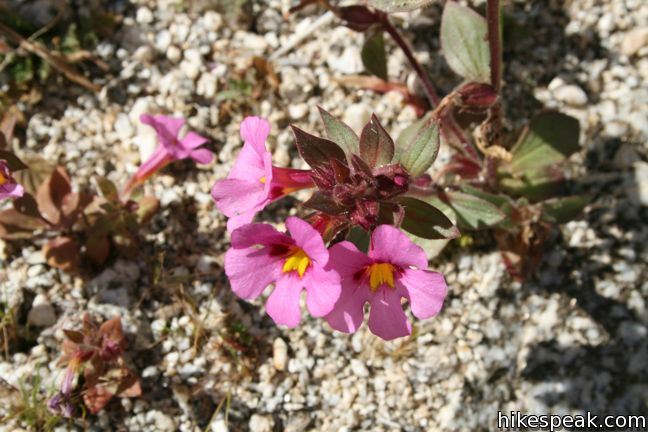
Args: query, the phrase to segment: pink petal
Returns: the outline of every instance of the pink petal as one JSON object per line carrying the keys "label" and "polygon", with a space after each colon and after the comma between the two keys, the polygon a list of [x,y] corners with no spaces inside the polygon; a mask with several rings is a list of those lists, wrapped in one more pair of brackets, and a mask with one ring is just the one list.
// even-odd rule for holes
{"label": "pink petal", "polygon": [[257,154],[252,145],[246,143],[240,151],[234,164],[227,178],[234,178],[260,181],[261,178],[266,175],[266,166],[263,155]]}
{"label": "pink petal", "polygon": [[438,314],[442,307],[448,288],[446,283],[442,274],[430,271],[406,269],[398,279],[396,284],[401,285],[399,290],[409,301],[412,312],[418,319],[426,319]]}
{"label": "pink petal", "polygon": [[242,138],[245,142],[250,143],[258,155],[260,156],[267,151],[265,143],[270,131],[270,125],[266,120],[258,117],[247,117],[242,121],[240,128],[240,133]]}
{"label": "pink petal", "polygon": [[339,298],[341,289],[339,275],[334,271],[330,269],[325,269],[318,265],[314,265],[305,273],[303,281],[307,291],[306,302],[308,309],[312,316],[317,317],[322,317],[332,311],[335,304]]}
{"label": "pink petal", "polygon": [[277,281],[274,289],[266,303],[266,311],[276,324],[285,325],[290,328],[296,327],[299,323],[301,318],[300,303],[300,298],[303,285],[301,280],[296,276],[289,274],[283,274]]}
{"label": "pink petal", "polygon": [[272,226],[268,224],[248,224],[234,231],[231,236],[231,240],[232,248],[243,249],[260,245],[263,246],[269,246],[279,244],[292,244],[292,239],[286,235],[278,231]]}
{"label": "pink petal", "polygon": [[286,222],[286,226],[291,236],[299,247],[303,249],[310,259],[314,261],[321,266],[325,266],[329,259],[329,253],[319,232],[306,222],[296,217],[292,216],[287,218]]}
{"label": "pink petal", "polygon": [[230,217],[227,221],[227,231],[231,233],[235,230],[243,226],[252,222],[257,213],[257,210],[250,210],[239,215]]}
{"label": "pink petal", "polygon": [[216,182],[212,188],[211,193],[212,197],[216,202],[216,207],[229,217],[236,216],[253,210],[258,211],[263,208],[267,201],[267,197],[263,183],[236,179],[224,179]]}
{"label": "pink petal", "polygon": [[141,164],[136,173],[134,177],[141,180],[149,177],[161,169],[165,166],[172,160],[171,156],[163,145],[159,144],[149,158],[145,162]]}
{"label": "pink petal", "polygon": [[154,128],[158,134],[162,142],[162,137],[166,140],[171,139],[176,139],[181,129],[185,123],[185,119],[180,117],[174,117],[162,115],[155,115],[143,114],[139,117],[141,122]]}
{"label": "pink petal", "polygon": [[202,164],[209,164],[213,160],[214,154],[210,150],[206,149],[198,149],[192,151],[189,156],[197,163]]}
{"label": "pink petal", "polygon": [[390,340],[411,334],[411,324],[407,319],[400,302],[400,296],[395,289],[388,288],[377,291],[369,300],[371,306],[368,323],[371,332],[385,340]]}
{"label": "pink petal", "polygon": [[188,132],[179,142],[184,149],[190,150],[194,149],[208,142],[208,139],[194,132]]}
{"label": "pink petal", "polygon": [[17,198],[22,197],[24,193],[24,189],[22,185],[15,183],[6,183],[0,186],[0,199],[9,198]]}
{"label": "pink petal", "polygon": [[357,271],[372,263],[372,262],[364,253],[360,252],[354,244],[348,241],[343,241],[336,244],[329,249],[329,259],[328,266],[338,272],[343,279],[352,278]]}
{"label": "pink petal", "polygon": [[428,262],[424,250],[415,244],[402,232],[399,229],[389,225],[380,225],[374,231],[372,235],[369,253],[369,257],[379,262],[386,262],[394,264],[404,268],[411,266],[423,269],[427,268]]}
{"label": "pink petal", "polygon": [[225,255],[225,271],[230,281],[232,289],[236,295],[244,299],[252,299],[258,297],[268,285],[270,285],[279,276],[281,268],[280,261],[277,257],[271,257],[266,249],[247,248],[243,249],[230,248]]}
{"label": "pink petal", "polygon": [[369,287],[365,285],[360,285],[351,278],[343,280],[341,294],[332,311],[325,318],[326,320],[333,329],[347,333],[353,333],[361,326],[364,319],[364,306],[369,296]]}

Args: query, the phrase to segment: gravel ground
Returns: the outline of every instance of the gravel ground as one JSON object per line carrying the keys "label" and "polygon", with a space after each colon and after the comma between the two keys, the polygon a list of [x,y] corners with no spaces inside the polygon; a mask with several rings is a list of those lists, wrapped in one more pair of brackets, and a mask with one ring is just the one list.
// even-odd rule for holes
{"label": "gravel ground", "polygon": [[[308,319],[293,331],[276,327],[264,313],[262,300],[249,303],[234,298],[221,268],[228,241],[224,217],[215,210],[208,193],[214,181],[225,176],[241,144],[237,128],[244,115],[254,113],[268,118],[273,128],[270,140],[276,164],[299,167],[288,123],[321,133],[316,104],[347,120],[356,130],[374,110],[389,130],[396,132],[415,118],[415,112],[393,93],[383,95],[341,86],[339,77],[363,72],[359,54],[362,36],[332,22],[274,61],[278,83],[261,85],[257,102],[242,97],[216,104],[215,97],[251,69],[252,56],[269,56],[318,19],[311,9],[287,19],[288,0],[255,0],[248,14],[235,19],[209,10],[209,1],[133,0],[111,4],[126,17],[113,38],[101,42],[95,52],[111,66],[109,75],[92,77],[105,88],[98,96],[67,84],[47,89],[43,102],[29,110],[24,152],[36,153],[66,166],[79,187],[98,174],[122,183],[154,146],[156,137],[136,120],[143,111],[188,116],[191,128],[211,138],[209,146],[219,157],[210,167],[178,162],[150,181],[145,188],[160,198],[163,207],[145,232],[146,242],[136,262],[118,261],[93,277],[70,276],[46,266],[38,245],[0,243],[0,295],[3,303],[19,309],[23,326],[29,316],[32,339],[0,362],[0,377],[12,386],[30,386],[40,375],[43,398],[61,381],[64,370],[56,366],[64,328],[77,327],[83,310],[104,318],[121,315],[129,341],[127,359],[142,378],[143,397],[113,401],[106,410],[78,424],[63,424],[57,430],[192,431],[410,431],[494,431],[498,411],[553,413],[648,414],[648,312],[645,305],[648,298],[648,160],[648,4],[640,0],[509,1],[506,8],[510,30],[505,49],[508,128],[515,128],[542,106],[559,108],[580,120],[582,151],[574,157],[574,190],[595,196],[584,217],[554,232],[541,268],[533,280],[522,284],[509,279],[497,251],[489,245],[471,250],[449,249],[430,265],[445,274],[451,291],[440,316],[417,324],[414,338],[385,343],[369,334],[366,326],[352,336],[332,332],[322,320]],[[441,4],[435,4],[421,12],[402,15],[400,25],[443,93],[457,83],[438,53]],[[390,43],[389,74],[394,80],[414,82],[403,56]],[[287,199],[268,208],[262,218],[278,222],[295,209]],[[163,253],[164,275],[162,283],[152,284],[153,265]],[[16,431],[28,428],[15,419],[0,430]]]}

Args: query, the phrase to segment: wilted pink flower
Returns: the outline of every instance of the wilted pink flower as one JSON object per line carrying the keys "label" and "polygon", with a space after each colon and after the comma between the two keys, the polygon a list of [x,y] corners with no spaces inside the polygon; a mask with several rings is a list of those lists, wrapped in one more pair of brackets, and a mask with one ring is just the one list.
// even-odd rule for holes
{"label": "wilted pink flower", "polygon": [[209,141],[208,139],[194,132],[189,132],[181,139],[178,137],[180,130],[185,124],[185,119],[161,115],[154,115],[144,114],[139,117],[141,122],[154,128],[157,133],[159,144],[149,159],[142,164],[129,184],[126,189],[129,190],[136,185],[141,183],[174,160],[179,160],[189,158],[200,164],[208,164],[213,158],[213,154],[210,150],[199,147]]}
{"label": "wilted pink flower", "polygon": [[274,288],[266,303],[266,309],[271,318],[278,324],[294,327],[300,323],[300,299],[302,290],[306,289],[306,304],[309,311],[314,317],[323,317],[331,311],[340,294],[340,280],[338,274],[328,267],[329,253],[320,234],[306,222],[296,217],[288,217],[286,224],[290,236],[279,232],[268,224],[246,224],[232,233],[232,247],[225,255],[225,270],[235,294],[244,299],[253,299],[259,296],[269,284],[276,283]]}
{"label": "wilted pink flower", "polygon": [[24,189],[21,185],[17,183],[13,177],[8,165],[4,160],[0,160],[0,199],[9,198],[17,198],[22,197],[24,193]]}
{"label": "wilted pink flower", "polygon": [[335,329],[343,332],[352,333],[358,329],[364,320],[364,304],[369,301],[370,309],[368,324],[372,333],[386,340],[409,335],[411,331],[411,324],[408,320],[401,305],[401,297],[406,298],[409,302],[413,315],[420,319],[427,319],[437,314],[440,310],[447,292],[447,286],[442,274],[426,270],[428,261],[423,250],[398,229],[389,225],[379,225],[372,234],[368,256],[358,250],[352,243],[345,241],[331,247],[329,265],[340,274],[342,285],[341,295],[332,312],[324,318]]}
{"label": "wilted pink flower", "polygon": [[218,181],[214,184],[211,193],[218,209],[230,218],[227,227],[230,232],[237,228],[252,221],[256,213],[260,211],[269,203],[295,191],[313,186],[310,171],[275,167],[272,163],[272,155],[266,148],[265,142],[270,132],[270,126],[268,122],[258,117],[247,117],[241,124],[240,131],[241,137],[245,142],[231,171],[226,179]]}

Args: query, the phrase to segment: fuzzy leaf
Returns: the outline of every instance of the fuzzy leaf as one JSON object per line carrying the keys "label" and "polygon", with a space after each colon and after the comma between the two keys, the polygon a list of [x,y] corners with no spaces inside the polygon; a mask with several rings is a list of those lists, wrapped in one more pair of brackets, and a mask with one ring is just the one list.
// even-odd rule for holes
{"label": "fuzzy leaf", "polygon": [[372,168],[378,166],[389,164],[393,158],[395,146],[392,139],[382,126],[376,116],[372,115],[371,119],[363,129],[360,139],[360,157]]}
{"label": "fuzzy leaf", "polygon": [[405,214],[402,224],[403,229],[419,237],[430,239],[450,239],[458,237],[460,233],[456,226],[452,222],[442,211],[425,202],[415,198],[409,197],[401,197],[396,200],[404,208]]}
{"label": "fuzzy leaf", "polygon": [[329,139],[341,147],[347,155],[354,154],[358,154],[359,150],[359,139],[355,132],[347,125],[322,108],[318,106],[321,117],[324,123],[327,135]]}
{"label": "fuzzy leaf", "polygon": [[456,212],[460,226],[475,230],[478,230],[492,227],[500,223],[506,217],[505,213],[489,202],[475,196],[457,192],[448,192],[444,194],[444,199],[451,208]]}
{"label": "fuzzy leaf", "polygon": [[563,161],[579,149],[579,140],[580,128],[578,120],[572,117],[556,111],[546,111],[533,118],[528,127],[524,130],[515,146],[512,150],[513,158],[511,162],[511,167],[515,172],[527,174],[541,169],[545,167],[554,165]]}
{"label": "fuzzy leaf", "polygon": [[314,136],[294,126],[291,126],[295,137],[297,147],[300,154],[309,166],[314,167],[328,165],[332,159],[340,162],[346,165],[346,156],[344,150],[335,143],[326,139]]}
{"label": "fuzzy leaf", "polygon": [[591,197],[582,195],[575,195],[573,196],[565,197],[548,200],[541,203],[543,212],[542,215],[542,219],[551,223],[561,224],[566,223],[572,220],[581,213],[585,206],[591,201]]}
{"label": "fuzzy leaf", "polygon": [[487,23],[483,17],[471,9],[449,0],[445,6],[442,19],[440,40],[444,56],[451,69],[466,80],[486,83],[490,83],[490,51],[487,40]]}
{"label": "fuzzy leaf", "polygon": [[412,138],[406,142],[401,142],[402,147],[399,146],[397,150],[399,155],[398,157],[401,164],[410,173],[411,177],[416,177],[424,173],[432,164],[436,158],[438,153],[440,144],[439,135],[439,125],[434,121],[430,120],[424,124]]}
{"label": "fuzzy leaf", "polygon": [[387,65],[387,60],[383,32],[381,28],[366,34],[361,53],[361,57],[363,64],[368,72],[388,82]]}
{"label": "fuzzy leaf", "polygon": [[43,251],[47,261],[50,266],[55,267],[67,272],[73,271],[75,269],[80,250],[80,247],[76,240],[69,237],[60,236],[50,240],[43,246]]}
{"label": "fuzzy leaf", "polygon": [[427,6],[433,3],[435,0],[368,0],[368,4],[371,6],[389,13],[410,11]]}

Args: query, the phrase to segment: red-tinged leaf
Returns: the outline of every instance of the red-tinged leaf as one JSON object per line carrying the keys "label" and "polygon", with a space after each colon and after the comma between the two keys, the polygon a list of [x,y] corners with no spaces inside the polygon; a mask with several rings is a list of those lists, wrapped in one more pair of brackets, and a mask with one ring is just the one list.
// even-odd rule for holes
{"label": "red-tinged leaf", "polygon": [[16,181],[24,187],[26,192],[31,194],[36,195],[40,185],[44,183],[54,170],[54,166],[44,159],[39,156],[31,155],[25,155],[21,160],[30,168],[13,173]]}
{"label": "red-tinged leaf", "polygon": [[114,394],[109,391],[109,390],[102,386],[95,386],[88,389],[83,395],[83,399],[84,403],[87,408],[92,414],[96,414],[104,408],[110,401],[113,398]]}
{"label": "red-tinged leaf", "polygon": [[313,168],[324,165],[328,166],[331,160],[336,160],[346,165],[346,156],[344,150],[332,141],[312,135],[292,125],[292,129],[295,137],[297,147],[300,154],[307,164]]}
{"label": "red-tinged leaf", "polygon": [[26,169],[28,168],[13,152],[5,150],[0,150],[0,160],[5,160],[10,171],[14,172]]}
{"label": "red-tinged leaf", "polygon": [[160,206],[159,201],[156,197],[152,196],[145,196],[138,201],[137,217],[140,224],[146,224],[158,211]]}
{"label": "red-tinged leaf", "polygon": [[61,211],[61,218],[59,223],[62,227],[71,228],[77,221],[82,211],[92,202],[93,198],[92,196],[84,193],[69,193],[63,197],[60,209]]}
{"label": "red-tinged leaf", "polygon": [[396,200],[404,209],[405,213],[401,227],[405,230],[419,237],[430,239],[450,239],[458,237],[460,233],[456,226],[452,222],[442,211],[425,202],[415,198],[407,197],[401,197]]}
{"label": "red-tinged leaf", "polygon": [[392,139],[380,123],[378,118],[374,114],[361,133],[360,142],[360,155],[365,162],[371,167],[375,167],[388,164],[392,161],[394,154],[394,143]]}
{"label": "red-tinged leaf", "polygon": [[38,208],[38,205],[34,197],[30,194],[26,193],[21,197],[14,200],[13,203],[14,208],[19,212],[29,217],[39,219],[42,217]]}
{"label": "red-tinged leaf", "polygon": [[100,266],[104,264],[108,258],[110,251],[110,242],[107,235],[100,235],[91,235],[86,239],[85,246],[85,253],[95,264]]}
{"label": "red-tinged leaf", "polygon": [[13,239],[28,238],[33,236],[33,231],[43,227],[44,225],[41,220],[26,215],[14,209],[7,209],[9,210],[0,211],[0,237],[6,239]]}
{"label": "red-tinged leaf", "polygon": [[69,237],[58,237],[48,241],[43,247],[43,251],[47,261],[50,266],[55,267],[67,272],[75,270],[80,251],[80,247],[77,241]]}
{"label": "red-tinged leaf", "polygon": [[363,32],[375,25],[380,24],[380,17],[365,6],[354,5],[352,6],[340,7],[338,10],[339,17],[343,20],[348,27],[359,32]]}
{"label": "red-tinged leaf", "polygon": [[125,348],[126,341],[123,334],[123,330],[120,317],[117,316],[103,323],[100,327],[98,333],[102,336],[108,338],[118,344],[121,348]]}
{"label": "red-tinged leaf", "polygon": [[84,341],[84,336],[81,332],[73,330],[64,329],[63,331],[67,338],[72,342],[76,344],[82,344]]}
{"label": "red-tinged leaf", "polygon": [[329,139],[340,146],[344,150],[347,155],[358,154],[359,150],[359,139],[355,132],[347,125],[322,108],[318,106],[321,117],[324,123],[327,135]]}
{"label": "red-tinged leaf", "polygon": [[38,206],[42,214],[51,222],[56,225],[60,222],[64,197],[71,193],[71,185],[69,177],[64,168],[57,167],[43,184],[38,188],[37,197]]}
{"label": "red-tinged leaf", "polygon": [[376,30],[367,32],[365,35],[365,40],[361,52],[361,57],[363,64],[368,72],[386,81],[388,80],[387,61],[383,32],[382,28],[377,28]]}
{"label": "red-tinged leaf", "polygon": [[337,204],[331,197],[326,195],[319,192],[315,192],[307,201],[302,204],[304,207],[320,211],[329,215],[340,215],[344,213],[347,209]]}

